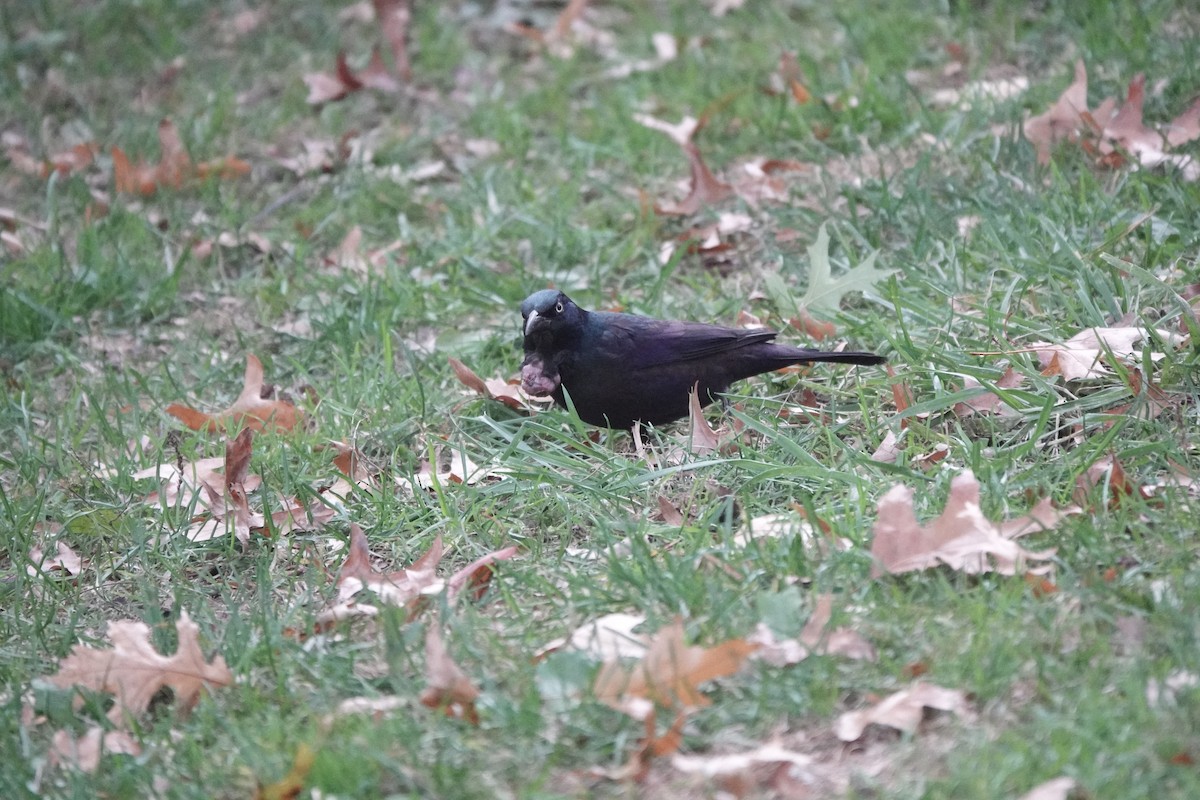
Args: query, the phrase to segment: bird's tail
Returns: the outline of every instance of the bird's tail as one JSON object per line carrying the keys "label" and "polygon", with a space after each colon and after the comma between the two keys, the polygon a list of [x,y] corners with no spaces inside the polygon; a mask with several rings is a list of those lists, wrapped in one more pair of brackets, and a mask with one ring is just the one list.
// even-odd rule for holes
{"label": "bird's tail", "polygon": [[827,362],[844,363],[858,365],[875,365],[886,363],[886,358],[873,353],[862,351],[851,351],[841,352],[806,350],[797,354],[796,362]]}

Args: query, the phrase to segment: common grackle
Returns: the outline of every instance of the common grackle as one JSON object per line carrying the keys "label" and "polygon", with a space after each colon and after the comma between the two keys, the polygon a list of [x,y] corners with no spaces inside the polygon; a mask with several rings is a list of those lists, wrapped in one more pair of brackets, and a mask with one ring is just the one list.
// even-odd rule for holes
{"label": "common grackle", "polygon": [[525,358],[521,368],[523,389],[536,396],[550,395],[563,407],[568,394],[580,418],[591,425],[614,428],[631,428],[635,422],[660,425],[689,415],[689,392],[698,384],[700,405],[708,405],[738,380],[800,362],[824,361],[866,365],[883,363],[885,359],[870,352],[826,352],[773,343],[775,331],[747,330],[693,322],[669,321],[621,313],[585,311],[560,291],[544,290],[531,294],[522,304]]}

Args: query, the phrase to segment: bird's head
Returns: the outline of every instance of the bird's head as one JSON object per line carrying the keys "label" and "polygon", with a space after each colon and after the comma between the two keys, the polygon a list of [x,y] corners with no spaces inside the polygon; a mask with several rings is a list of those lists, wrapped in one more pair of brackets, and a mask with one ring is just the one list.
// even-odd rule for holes
{"label": "bird's head", "polygon": [[586,313],[561,291],[547,289],[536,292],[525,299],[520,307],[524,322],[522,331],[526,337],[541,335],[557,338],[560,333],[574,329],[581,324]]}

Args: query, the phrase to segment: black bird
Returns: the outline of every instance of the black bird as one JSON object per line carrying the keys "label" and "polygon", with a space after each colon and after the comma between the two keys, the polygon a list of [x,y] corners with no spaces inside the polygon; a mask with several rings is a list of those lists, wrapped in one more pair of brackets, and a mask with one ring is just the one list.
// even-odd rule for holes
{"label": "black bird", "polygon": [[708,405],[736,381],[797,363],[823,361],[865,365],[882,364],[886,359],[870,352],[826,352],[773,343],[775,331],[749,330],[692,322],[668,321],[622,313],[585,311],[559,290],[542,290],[529,296],[521,305],[524,337],[523,388],[534,396],[552,395],[559,406],[566,406],[564,394],[569,396],[580,418],[591,425],[614,428],[631,428],[635,422],[660,425],[689,415],[689,392],[698,384],[700,405]]}

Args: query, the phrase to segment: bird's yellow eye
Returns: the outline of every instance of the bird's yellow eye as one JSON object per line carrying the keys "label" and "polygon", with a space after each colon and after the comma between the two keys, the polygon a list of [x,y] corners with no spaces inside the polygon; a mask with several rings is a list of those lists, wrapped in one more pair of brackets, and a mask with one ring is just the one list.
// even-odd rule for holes
{"label": "bird's yellow eye", "polygon": [[562,313],[564,309],[563,303],[561,301],[556,303],[555,310],[556,313]]}

